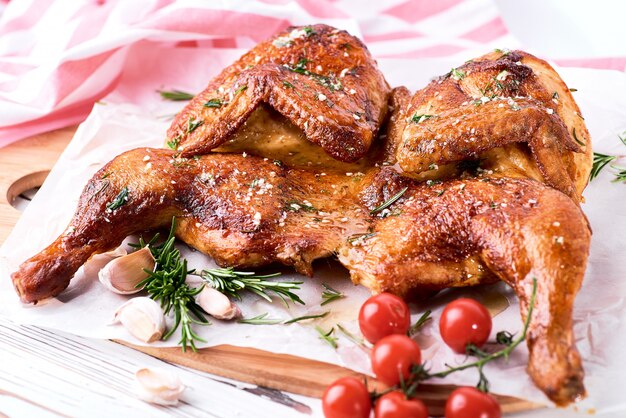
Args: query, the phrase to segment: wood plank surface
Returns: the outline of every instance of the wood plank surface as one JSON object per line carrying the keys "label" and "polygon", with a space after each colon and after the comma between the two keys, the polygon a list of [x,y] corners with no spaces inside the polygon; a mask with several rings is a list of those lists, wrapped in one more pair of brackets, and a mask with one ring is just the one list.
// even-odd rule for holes
{"label": "wood plank surface", "polygon": [[[250,348],[235,347],[226,345],[203,349],[196,353],[190,352],[184,353],[178,348],[162,348],[140,347],[121,342],[126,346],[166,361],[240,381],[289,392],[319,398],[327,385],[339,377],[348,376],[361,376],[357,373],[338,366],[288,355],[282,355]],[[76,127],[70,127],[19,141],[0,149],[0,243],[4,241],[19,218],[20,212],[11,206],[10,202],[18,195],[24,191],[42,184],[46,176],[75,132]],[[420,398],[428,405],[430,413],[434,415],[441,415],[448,395],[455,386],[447,385],[425,385],[420,386]],[[540,405],[511,397],[495,395],[505,413],[510,413],[540,408]],[[381,384],[368,377],[368,384],[373,388],[381,388]]]}

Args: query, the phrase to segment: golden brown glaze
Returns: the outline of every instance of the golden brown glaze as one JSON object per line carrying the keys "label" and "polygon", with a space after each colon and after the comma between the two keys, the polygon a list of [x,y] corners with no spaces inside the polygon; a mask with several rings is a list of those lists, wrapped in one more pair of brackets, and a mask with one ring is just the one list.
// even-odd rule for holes
{"label": "golden brown glaze", "polygon": [[592,154],[590,138],[579,109],[566,85],[548,63],[522,51],[494,52],[470,61],[435,80],[414,95],[407,106],[401,110],[404,119],[402,135],[397,135],[397,160],[401,168],[410,175],[443,169],[440,178],[449,173],[451,163],[472,159],[481,160],[481,169],[493,171],[496,176],[535,178],[579,200],[588,180],[592,162]]}
{"label": "golden brown glaze", "polygon": [[[562,193],[529,179],[478,178],[428,183],[401,177],[391,167],[371,168],[359,176],[293,168],[259,157],[225,154],[183,159],[168,150],[140,148],[120,155],[99,171],[84,189],[76,213],[66,231],[45,250],[23,263],[11,277],[23,302],[35,302],[56,295],[66,288],[74,272],[94,254],[112,249],[131,233],[167,226],[173,216],[178,217],[176,236],[215,259],[219,265],[255,267],[277,262],[293,266],[297,271],[311,276],[313,260],[334,255],[349,269],[353,281],[369,287],[374,293],[389,291],[403,296],[412,291],[424,291],[493,282],[499,278],[514,287],[522,302],[522,316],[526,315],[533,277],[538,281],[538,300],[529,331],[530,373],[536,383],[555,403],[566,404],[584,393],[582,368],[572,334],[572,306],[585,270],[590,234],[586,219],[576,204]],[[372,210],[406,187],[404,195],[388,209],[372,214]],[[125,188],[128,198],[119,208],[110,208]]]}
{"label": "golden brown glaze", "polygon": [[261,104],[271,107],[281,114],[300,130],[309,141],[319,145],[334,158],[348,162],[356,161],[366,154],[386,116],[389,87],[364,44],[346,32],[324,25],[290,28],[253,48],[211,81],[205,90],[194,98],[175,119],[168,132],[169,143],[173,146],[178,145],[184,156],[204,153],[237,136],[238,129]]}

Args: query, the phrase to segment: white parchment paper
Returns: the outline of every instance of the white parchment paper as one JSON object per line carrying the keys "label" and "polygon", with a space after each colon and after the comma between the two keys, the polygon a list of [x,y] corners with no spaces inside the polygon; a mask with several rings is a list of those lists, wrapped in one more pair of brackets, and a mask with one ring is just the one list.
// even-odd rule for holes
{"label": "white parchment paper", "polygon": [[[13,291],[9,275],[23,261],[45,247],[65,228],[73,213],[84,184],[105,163],[123,151],[138,147],[160,147],[171,118],[185,103],[163,102],[154,91],[159,88],[176,88],[196,92],[202,89],[210,77],[237,57],[241,51],[176,51],[167,67],[150,67],[151,58],[162,52],[156,46],[139,45],[117,89],[103,101],[95,105],[91,115],[81,126],[46,181],[0,250],[0,313],[16,321],[61,330],[86,337],[123,339],[138,344],[121,326],[110,325],[113,311],[129,297],[112,294],[96,281],[86,280],[79,270],[69,289],[56,299],[35,307],[22,305]],[[572,409],[581,412],[595,410],[599,416],[626,410],[621,390],[626,382],[626,361],[621,353],[626,343],[626,192],[626,185],[612,182],[608,168],[587,189],[583,207],[593,227],[591,255],[583,288],[578,296],[574,315],[577,343],[584,360],[589,397]],[[331,310],[331,315],[319,320],[288,325],[255,326],[216,321],[210,326],[196,329],[211,345],[226,344],[252,347],[330,362],[369,373],[369,360],[366,352],[339,333],[339,348],[335,350],[319,338],[314,326],[327,330],[338,323],[358,335],[356,319],[360,305],[369,295],[365,289],[351,285],[346,270],[333,261],[322,261],[317,263],[314,279],[305,278],[285,269],[281,279],[305,280],[300,295],[307,305],[286,307],[278,301],[270,304],[254,296],[246,296],[240,305],[246,318],[267,312],[273,318],[285,319]],[[626,75],[620,72],[564,68],[560,72],[569,86],[579,89],[575,95],[588,124],[595,150],[612,154],[626,154],[626,148],[617,137],[626,127]],[[431,363],[433,370],[442,370],[445,364],[461,364],[466,357],[453,354],[440,340],[437,328],[440,313],[447,302],[462,295],[470,295],[492,305],[509,306],[494,318],[493,336],[499,330],[519,331],[521,327],[516,297],[503,283],[478,289],[444,291],[427,303],[412,306],[413,321],[426,309],[432,309],[434,319],[424,327],[418,338],[425,359]],[[525,371],[527,354],[525,345],[516,350],[508,363],[490,364],[486,370],[492,391],[547,403],[545,396],[535,388]],[[421,88],[431,78],[459,64],[443,59],[426,60],[381,60],[379,64],[392,85],[405,85],[412,89]],[[321,307],[322,282],[346,294],[346,298]],[[192,267],[215,266],[209,258],[180,245]],[[445,382],[474,385],[477,381],[475,370],[449,376]],[[146,69],[161,74],[162,84],[146,87],[139,82]],[[156,345],[173,346],[179,339],[175,334],[171,339]]]}

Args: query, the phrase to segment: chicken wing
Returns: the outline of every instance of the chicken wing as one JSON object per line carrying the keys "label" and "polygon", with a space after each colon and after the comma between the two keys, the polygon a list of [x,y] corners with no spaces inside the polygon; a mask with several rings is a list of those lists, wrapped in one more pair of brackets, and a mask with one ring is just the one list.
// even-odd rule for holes
{"label": "chicken wing", "polygon": [[374,293],[387,291],[406,296],[410,292],[489,283],[501,279],[510,284],[522,300],[522,317],[526,316],[533,278],[538,279],[537,307],[527,335],[530,353],[529,372],[536,383],[555,403],[566,404],[584,393],[582,367],[572,334],[572,305],[584,274],[590,234],[587,222],[579,207],[565,195],[530,179],[479,178],[428,183],[401,177],[391,167],[373,168],[359,175],[292,168],[266,158],[228,154],[212,154],[186,160],[169,150],[143,148],[123,153],[101,169],[84,188],[76,213],[66,231],[44,250],[22,264],[11,278],[22,301],[33,303],[58,294],[67,287],[74,272],[93,255],[117,247],[127,235],[168,225],[174,215],[178,218],[176,234],[183,241],[214,258],[219,265],[255,267],[277,262],[292,266],[298,271],[311,276],[313,260],[334,255],[349,269],[353,281],[369,287]]}
{"label": "chicken wing", "polygon": [[364,44],[346,32],[324,25],[291,28],[256,46],[211,81],[205,90],[194,98],[174,120],[168,132],[168,145],[181,151],[184,157],[204,153],[228,141],[244,135],[239,129],[258,107],[268,107],[280,113],[302,132],[309,141],[319,145],[331,156],[342,161],[354,162],[366,154],[386,116],[389,87]]}
{"label": "chicken wing", "polygon": [[401,114],[401,133],[395,136],[397,161],[404,172],[410,175],[442,169],[442,174],[453,172],[454,163],[469,160],[479,160],[481,169],[493,171],[497,176],[534,178],[551,186],[579,201],[588,180],[592,162],[592,154],[590,138],[579,109],[566,85],[548,63],[529,54],[519,51],[507,52],[494,52],[470,61],[435,80],[414,95],[406,106],[398,110]]}

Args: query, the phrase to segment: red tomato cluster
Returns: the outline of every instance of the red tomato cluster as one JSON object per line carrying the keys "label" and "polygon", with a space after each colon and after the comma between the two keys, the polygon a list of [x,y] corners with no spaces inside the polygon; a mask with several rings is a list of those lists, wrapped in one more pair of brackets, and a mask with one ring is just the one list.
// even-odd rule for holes
{"label": "red tomato cluster", "polygon": [[[400,297],[386,293],[382,293],[368,299],[363,305],[359,313],[359,326],[364,337],[374,345],[371,354],[372,369],[378,380],[389,386],[394,386],[400,383],[401,377],[406,381],[410,376],[412,366],[421,364],[421,351],[419,345],[407,335],[410,325],[410,314],[408,306]],[[465,353],[466,347],[470,344],[480,347],[486,342],[490,334],[492,326],[491,316],[483,305],[471,299],[462,298],[448,304],[442,313],[440,321],[440,333],[445,343],[457,353]],[[337,380],[326,389],[322,401],[324,414],[328,418],[369,418],[372,408],[372,401],[364,382],[356,378],[350,377]],[[446,403],[445,418],[501,418],[500,406],[492,396],[473,387],[461,387],[452,392]],[[376,418],[428,418],[428,410],[423,402],[417,399],[409,399],[402,391],[393,391],[385,394],[376,400],[374,414]]]}

